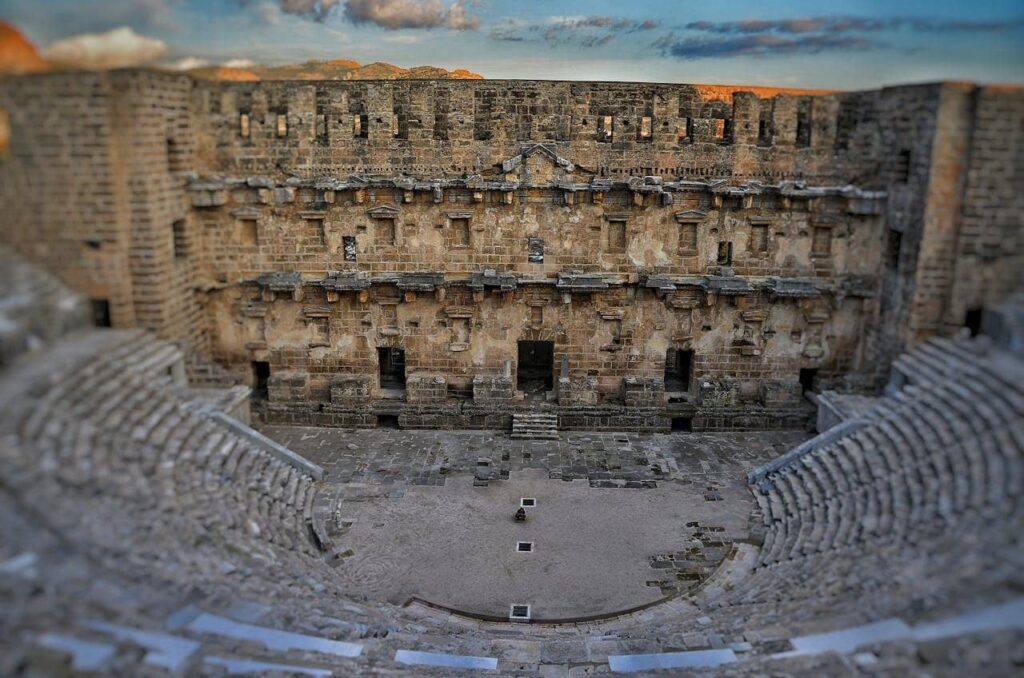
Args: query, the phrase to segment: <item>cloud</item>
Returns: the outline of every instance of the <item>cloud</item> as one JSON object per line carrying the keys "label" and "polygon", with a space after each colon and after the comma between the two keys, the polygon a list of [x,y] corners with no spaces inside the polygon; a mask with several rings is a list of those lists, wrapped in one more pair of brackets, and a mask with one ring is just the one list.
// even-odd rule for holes
{"label": "cloud", "polygon": [[490,38],[501,41],[520,42],[542,40],[550,44],[572,43],[587,47],[593,47],[607,44],[619,35],[653,30],[661,24],[654,20],[639,20],[599,15],[590,16],[552,16],[541,22],[527,22],[510,18],[492,28]]}
{"label": "cloud", "polygon": [[280,10],[285,13],[296,15],[312,19],[319,22],[324,20],[339,3],[339,0],[279,0]]}
{"label": "cloud", "polygon": [[769,20],[754,19],[720,22],[698,21],[684,25],[690,34],[681,38],[672,33],[658,37],[651,45],[663,54],[687,60],[722,57],[859,51],[890,46],[874,36],[884,32],[946,33],[951,32],[990,32],[1003,31],[1024,25],[1024,20],[1001,21],[937,20],[907,17],[883,18],[843,16],[823,16]]}
{"label": "cloud", "polygon": [[694,60],[703,58],[790,54],[816,54],[828,51],[861,51],[881,45],[861,36],[835,35],[807,35],[796,37],[787,37],[776,35],[762,34],[760,35],[743,35],[719,38],[660,39],[654,43],[665,53],[684,60]]}
{"label": "cloud", "polygon": [[250,68],[256,66],[256,62],[250,59],[240,58],[235,58],[223,62],[221,65],[228,68]]}
{"label": "cloud", "polygon": [[166,66],[169,70],[178,71],[184,71],[209,66],[211,62],[205,59],[197,57],[190,56],[181,58],[167,64]]}
{"label": "cloud", "polygon": [[256,8],[256,12],[260,22],[269,26],[276,26],[280,24],[282,19],[282,11],[279,5],[269,1],[260,3]]}
{"label": "cloud", "polygon": [[43,57],[53,62],[85,69],[104,69],[129,67],[152,63],[166,54],[168,46],[161,40],[138,35],[130,27],[120,27],[104,33],[87,33],[56,41],[42,51]]}
{"label": "cloud", "polygon": [[938,20],[910,17],[879,18],[847,16],[825,16],[771,20],[761,20],[755,19],[721,22],[698,21],[687,24],[685,28],[695,31],[725,35],[746,35],[771,33],[793,35],[813,33],[825,33],[834,34],[906,29],[916,32],[942,32],[965,31],[987,32],[1002,31],[1021,26],[1024,20],[990,21],[955,20]]}
{"label": "cloud", "polygon": [[235,0],[238,5],[244,8],[254,6],[259,20],[268,25],[276,25],[280,23],[282,13],[298,16],[318,22],[323,22],[339,4],[340,0],[267,0],[254,5],[253,0]]}
{"label": "cloud", "polygon": [[345,0],[344,17],[354,24],[373,24],[388,30],[411,29],[449,28],[455,30],[476,30],[480,24],[479,19],[468,12],[466,1],[458,0],[450,5],[446,5],[440,0]]}

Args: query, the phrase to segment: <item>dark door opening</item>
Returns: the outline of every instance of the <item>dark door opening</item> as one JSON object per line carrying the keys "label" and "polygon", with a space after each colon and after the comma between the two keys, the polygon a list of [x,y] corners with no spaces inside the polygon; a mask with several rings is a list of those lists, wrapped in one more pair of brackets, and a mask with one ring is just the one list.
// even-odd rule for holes
{"label": "dark door opening", "polygon": [[395,389],[404,390],[406,385],[405,374],[405,358],[404,349],[388,347],[378,347],[378,354],[380,389]]}
{"label": "dark door opening", "polygon": [[268,383],[270,376],[270,367],[268,362],[259,361],[252,362],[253,381],[252,396],[253,399],[264,400],[268,398]]}
{"label": "dark door opening", "polygon": [[398,415],[377,415],[377,428],[398,430],[400,428]]}
{"label": "dark door opening", "polygon": [[541,341],[518,341],[517,381],[518,390],[523,391],[529,399],[535,397],[543,398],[547,392],[553,390],[553,342]]}
{"label": "dark door opening", "polygon": [[983,310],[980,308],[973,308],[966,311],[964,326],[969,330],[971,337],[977,337],[981,330]]}
{"label": "dark door opening", "polygon": [[801,386],[803,395],[813,391],[818,370],[817,368],[801,368],[799,374],[799,382]]}
{"label": "dark door opening", "polygon": [[108,299],[92,299],[91,305],[93,324],[97,327],[103,327],[107,328],[111,327],[110,305]]}
{"label": "dark door opening", "polygon": [[671,417],[671,430],[677,432],[692,432],[692,418],[688,417]]}
{"label": "dark door opening", "polygon": [[666,355],[664,381],[666,391],[674,392],[689,391],[694,352],[690,350],[681,350],[669,348]]}

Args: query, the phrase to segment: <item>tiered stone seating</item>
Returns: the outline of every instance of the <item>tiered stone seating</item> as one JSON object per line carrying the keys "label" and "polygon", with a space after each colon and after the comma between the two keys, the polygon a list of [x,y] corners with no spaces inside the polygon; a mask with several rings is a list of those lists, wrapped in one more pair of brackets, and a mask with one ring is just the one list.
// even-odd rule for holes
{"label": "tiered stone seating", "polygon": [[[899,617],[908,623],[967,605],[997,602],[1021,583],[1023,510],[1019,501],[1024,447],[1024,385],[1018,365],[991,348],[972,366],[963,355],[954,380],[932,376],[895,390],[861,415],[864,424],[793,457],[752,484],[766,529],[761,549],[744,543],[695,594],[615,619],[554,628],[469,622],[416,604],[405,608],[343,596],[334,581],[337,573],[307,538],[318,484],[311,477],[226,427],[174,383],[167,369],[175,350],[138,333],[103,332],[55,347],[46,365],[20,368],[0,382],[0,460],[15,473],[9,487],[31,487],[17,502],[33,515],[48,515],[47,529],[83,550],[69,554],[39,547],[41,579],[55,584],[50,600],[26,599],[0,615],[0,632],[14,638],[14,654],[35,668],[84,646],[106,658],[105,670],[160,672],[171,663],[187,675],[221,675],[229,670],[272,671],[302,675],[449,675],[463,666],[523,676],[566,673],[578,666],[595,675],[630,665],[686,666],[702,657],[731,657],[728,664],[699,670],[734,675],[829,670],[828,657],[787,657],[791,638]],[[80,580],[63,583],[61,567],[88,573],[103,581],[84,596]],[[887,649],[875,646],[871,651],[883,664]],[[228,621],[193,624],[202,615]],[[243,628],[248,642],[224,631]],[[0,492],[0,521],[8,497]]]}

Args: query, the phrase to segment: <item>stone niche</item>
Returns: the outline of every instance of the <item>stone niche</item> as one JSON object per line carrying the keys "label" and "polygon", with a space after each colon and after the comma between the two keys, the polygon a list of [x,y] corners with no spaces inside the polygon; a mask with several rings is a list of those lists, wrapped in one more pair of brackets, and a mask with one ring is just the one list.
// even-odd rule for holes
{"label": "stone niche", "polygon": [[560,377],[558,392],[559,405],[572,407],[595,406],[599,403],[598,381],[597,377],[588,376],[575,378],[565,377]]}
{"label": "stone niche", "polygon": [[366,375],[343,375],[332,377],[330,384],[330,395],[331,403],[337,405],[363,405],[371,398],[372,384],[371,377]]}
{"label": "stone niche", "polygon": [[422,404],[437,403],[443,402],[447,396],[447,380],[445,376],[438,374],[417,373],[406,377],[406,401],[410,403]]}
{"label": "stone niche", "polygon": [[664,383],[662,379],[654,378],[626,377],[622,383],[622,399],[626,407],[638,408],[659,407],[665,403],[665,394]]}
{"label": "stone niche", "polygon": [[308,375],[299,373],[280,373],[269,378],[267,382],[268,400],[273,403],[306,402],[309,397],[309,390]]}
{"label": "stone niche", "polygon": [[510,401],[515,397],[512,376],[494,376],[478,375],[473,378],[472,386],[474,402],[503,402]]}

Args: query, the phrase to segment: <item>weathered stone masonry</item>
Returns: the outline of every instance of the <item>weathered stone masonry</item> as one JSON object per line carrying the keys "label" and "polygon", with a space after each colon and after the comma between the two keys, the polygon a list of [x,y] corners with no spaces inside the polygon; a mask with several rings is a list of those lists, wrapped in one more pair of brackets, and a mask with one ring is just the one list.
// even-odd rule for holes
{"label": "weathered stone masonry", "polygon": [[507,427],[512,411],[551,409],[563,428],[702,429],[802,426],[809,412],[802,392],[825,385],[870,389],[883,380],[892,356],[917,340],[961,326],[969,310],[996,303],[1020,280],[1020,229],[1021,127],[1024,99],[1020,91],[941,84],[822,96],[732,94],[732,101],[703,100],[697,87],[678,85],[495,81],[199,83],[180,77],[130,71],[84,77],[40,76],[3,80],[0,95],[12,128],[11,154],[0,165],[3,240],[108,306],[114,326],[140,325],[187,343],[198,364],[205,357],[266,394],[265,415],[275,421],[370,427],[391,416],[402,426]]}

